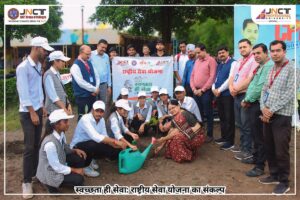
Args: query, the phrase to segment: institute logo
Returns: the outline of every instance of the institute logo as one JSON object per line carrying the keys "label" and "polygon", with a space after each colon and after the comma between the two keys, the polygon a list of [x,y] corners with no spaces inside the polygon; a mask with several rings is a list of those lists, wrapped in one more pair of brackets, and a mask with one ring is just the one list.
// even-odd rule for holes
{"label": "institute logo", "polygon": [[252,5],[251,8],[251,16],[253,21],[258,24],[273,25],[275,24],[280,25],[290,25],[295,24],[296,20],[296,9],[295,5]]}
{"label": "institute logo", "polygon": [[39,25],[43,24],[47,22],[49,18],[49,6],[47,5],[5,5],[4,8],[5,12],[4,18],[6,26],[7,25]]}
{"label": "institute logo", "polygon": [[9,9],[7,14],[10,19],[14,20],[18,18],[19,17],[19,13],[18,9],[14,8],[10,8],[12,9]]}
{"label": "institute logo", "polygon": [[137,61],[135,60],[133,60],[131,64],[133,65],[131,66],[136,66],[137,65]]}

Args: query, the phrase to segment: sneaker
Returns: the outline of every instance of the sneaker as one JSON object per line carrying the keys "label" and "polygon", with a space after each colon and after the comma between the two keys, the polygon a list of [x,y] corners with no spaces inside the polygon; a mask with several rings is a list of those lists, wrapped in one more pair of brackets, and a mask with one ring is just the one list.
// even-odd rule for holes
{"label": "sneaker", "polygon": [[279,182],[278,178],[277,178],[273,176],[270,176],[266,177],[259,179],[259,182],[263,184],[279,184]]}
{"label": "sneaker", "polygon": [[84,174],[89,177],[97,177],[101,174],[100,173],[96,171],[89,166],[90,167],[85,167],[84,170]]}
{"label": "sneaker", "polygon": [[205,143],[209,143],[213,141],[215,139],[213,137],[207,136],[206,135],[205,142]]}
{"label": "sneaker", "polygon": [[97,163],[95,159],[92,159],[91,164],[90,162],[90,167],[94,169],[95,170],[99,169],[99,165]]}
{"label": "sneaker", "polygon": [[217,139],[216,138],[215,143],[219,145],[224,145],[222,144],[226,143],[226,140],[222,138],[218,138],[220,139]]}
{"label": "sneaker", "polygon": [[24,199],[28,199],[33,198],[32,183],[22,183],[23,197]]}
{"label": "sneaker", "polygon": [[230,149],[232,152],[237,153],[241,152],[240,148],[238,147],[240,146],[235,146],[234,148]]}
{"label": "sneaker", "polygon": [[255,160],[253,156],[252,157],[244,159],[241,160],[242,163],[247,164],[255,164]]}
{"label": "sneaker", "polygon": [[230,150],[234,148],[234,145],[230,143],[227,143],[227,142],[223,144],[220,148],[222,150]]}
{"label": "sneaker", "polygon": [[280,184],[276,185],[272,193],[272,194],[276,194],[278,195],[282,194],[286,194],[290,189],[289,185],[284,183],[278,183]]}
{"label": "sneaker", "polygon": [[240,153],[236,153],[234,157],[239,160],[247,159],[253,157],[253,155],[249,153],[245,152],[238,152]]}
{"label": "sneaker", "polygon": [[254,167],[254,168],[247,172],[246,171],[246,176],[251,177],[256,177],[260,176],[264,174],[264,170],[260,169],[256,167]]}

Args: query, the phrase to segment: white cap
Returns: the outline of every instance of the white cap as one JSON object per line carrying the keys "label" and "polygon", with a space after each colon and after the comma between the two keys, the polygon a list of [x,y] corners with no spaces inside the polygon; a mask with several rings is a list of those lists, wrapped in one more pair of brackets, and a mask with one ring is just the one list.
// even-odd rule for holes
{"label": "white cap", "polygon": [[122,108],[128,111],[132,110],[131,109],[129,105],[128,100],[122,99],[118,100],[115,104],[115,106],[118,108]]}
{"label": "white cap", "polygon": [[103,101],[97,100],[99,101],[95,101],[93,105],[93,108],[94,110],[101,109],[104,111],[105,111],[105,103]]}
{"label": "white cap", "polygon": [[195,45],[193,44],[188,44],[186,48],[188,52],[189,51],[194,51],[195,49]]}
{"label": "white cap", "polygon": [[143,97],[141,96],[146,97],[146,92],[145,91],[141,91],[138,93],[138,97]]}
{"label": "white cap", "polygon": [[168,92],[166,88],[161,88],[159,92],[159,95],[164,94],[168,95]]}
{"label": "white cap", "polygon": [[185,91],[184,87],[179,85],[179,86],[176,87],[174,91],[175,92],[184,92]]}
{"label": "white cap", "polygon": [[49,46],[47,38],[42,37],[38,36],[39,37],[34,37],[31,41],[31,46],[40,47],[41,47],[48,51],[53,51],[54,49],[50,46]]}
{"label": "white cap", "polygon": [[126,88],[121,88],[121,95],[128,95],[129,93],[128,89]]}
{"label": "white cap", "polygon": [[154,92],[159,92],[159,90],[158,86],[152,86],[151,89],[151,93]]}
{"label": "white cap", "polygon": [[49,56],[49,61],[57,60],[61,60],[66,62],[70,60],[70,58],[65,56],[64,55],[62,51],[54,51],[50,53]]}
{"label": "white cap", "polygon": [[69,115],[63,110],[65,109],[56,109],[58,110],[54,110],[49,116],[49,119],[51,124],[56,122],[60,120],[73,118],[75,116],[73,115]]}

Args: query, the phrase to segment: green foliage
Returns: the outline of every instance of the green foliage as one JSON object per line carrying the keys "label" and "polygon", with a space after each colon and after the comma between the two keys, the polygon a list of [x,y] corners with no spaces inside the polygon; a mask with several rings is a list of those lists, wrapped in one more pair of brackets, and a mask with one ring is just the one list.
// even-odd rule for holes
{"label": "green foliage", "polygon": [[[62,21],[61,17],[62,13],[60,6],[50,6],[49,16],[49,20],[45,24],[41,25],[6,25],[6,34],[7,48],[10,44],[9,41],[14,38],[22,40],[27,34],[34,36],[38,35],[46,37],[51,42],[56,41],[60,36],[61,32],[58,27],[61,25]],[[40,5],[45,5],[49,4],[54,5],[58,5],[58,2],[55,0],[32,0],[28,1],[10,0],[2,0],[0,7],[0,21],[0,27],[4,27],[4,4],[11,5],[23,4]],[[0,28],[0,35],[3,35],[4,33],[2,28]]]}
{"label": "green foliage", "polygon": [[1,79],[0,82],[0,107],[3,108],[4,106],[4,92],[6,93],[6,101],[7,107],[15,106],[18,105],[18,95],[16,85],[16,78],[9,78],[11,79],[6,79],[6,91],[4,91],[4,80],[5,79]]}
{"label": "green foliage", "polygon": [[205,44],[207,48],[207,50],[211,55],[215,55],[216,53],[216,49],[221,45],[227,45],[231,53],[233,53],[233,46],[234,40],[233,35],[234,37],[233,30],[233,19],[228,17],[227,21],[223,21],[217,20],[210,18],[208,18],[205,22],[201,23],[197,23],[190,27],[189,31],[188,40],[188,41],[197,44],[195,43],[200,43],[200,42]]}

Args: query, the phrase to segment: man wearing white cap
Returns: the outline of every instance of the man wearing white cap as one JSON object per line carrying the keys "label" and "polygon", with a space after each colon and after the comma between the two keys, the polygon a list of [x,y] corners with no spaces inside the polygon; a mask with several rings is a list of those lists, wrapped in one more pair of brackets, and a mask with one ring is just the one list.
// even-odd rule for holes
{"label": "man wearing white cap", "polygon": [[123,99],[119,99],[115,104],[116,110],[110,114],[110,115],[107,121],[107,127],[108,135],[113,138],[114,138],[119,141],[121,141],[124,145],[129,147],[136,151],[137,147],[130,143],[134,140],[138,140],[140,137],[136,134],[132,132],[126,127],[124,123],[123,118],[127,118],[128,114],[128,112],[132,109],[130,108],[128,100]]}
{"label": "man wearing white cap", "polygon": [[158,110],[158,117],[159,121],[158,126],[160,131],[162,132],[166,132],[165,128],[164,127],[165,123],[169,121],[168,119],[169,115],[170,117],[168,108],[169,102],[169,97],[168,92],[166,88],[161,88],[159,92],[160,100],[157,106]]}
{"label": "man wearing white cap", "polygon": [[175,89],[175,94],[176,98],[179,102],[179,103],[183,109],[184,108],[194,114],[199,122],[202,122],[202,120],[199,109],[196,102],[195,101],[192,97],[185,96],[186,94],[185,90],[183,86],[177,86]]}
{"label": "man wearing white cap", "polygon": [[152,86],[151,89],[151,100],[150,98],[149,102],[152,107],[152,117],[156,117],[156,119],[158,115],[157,106],[157,105],[159,101],[159,90],[158,86]]}
{"label": "man wearing white cap", "polygon": [[38,148],[41,136],[42,128],[42,115],[46,116],[46,111],[43,107],[44,98],[42,84],[42,70],[41,61],[43,61],[48,54],[47,50],[52,52],[53,48],[49,46],[47,38],[41,37],[36,37],[31,40],[31,51],[29,56],[23,62],[19,64],[16,70],[17,82],[17,87],[20,105],[19,106],[20,119],[22,128],[24,133],[24,145],[25,145],[23,157],[23,182],[22,186],[23,192],[23,198],[32,198],[32,177],[35,176],[38,163]]}
{"label": "man wearing white cap", "polygon": [[130,113],[129,116],[129,120],[131,120],[131,122],[130,127],[136,131],[140,134],[143,134],[148,131],[149,126],[146,126],[146,124],[150,122],[152,110],[152,106],[147,102],[146,101],[146,92],[144,91],[140,91],[138,94],[138,102],[133,105],[133,109]]}
{"label": "man wearing white cap", "polygon": [[86,165],[86,153],[79,149],[70,149],[66,142],[66,138],[65,133],[69,127],[69,123],[68,119],[74,118],[74,115],[69,115],[62,109],[57,109],[50,114],[49,119],[52,129],[44,135],[39,153],[39,159],[37,171],[36,175],[40,182],[44,184],[47,188],[49,193],[59,193],[58,188],[63,185],[76,186],[82,186],[84,181],[83,174],[83,169]]}
{"label": "man wearing white cap", "polygon": [[[104,102],[100,101],[96,101],[93,105],[93,107],[91,112],[82,116],[77,125],[74,135],[70,144],[71,148],[77,148],[82,150],[87,153],[86,163],[90,164],[93,158],[104,157],[114,160],[118,158],[118,155],[121,149],[123,149],[127,146],[121,142],[117,140],[110,138],[107,133],[106,128],[105,121],[103,117],[105,113],[105,106]],[[96,177],[100,175],[94,168],[98,168],[98,166],[94,164],[94,165],[84,168],[84,172],[86,176],[92,177]]]}
{"label": "man wearing white cap", "polygon": [[186,63],[186,64],[183,75],[182,80],[182,85],[185,89],[186,91],[186,95],[192,97],[193,97],[193,92],[190,85],[190,79],[192,71],[194,67],[196,57],[195,50],[195,45],[193,44],[188,44],[187,46],[187,50],[189,59]]}

